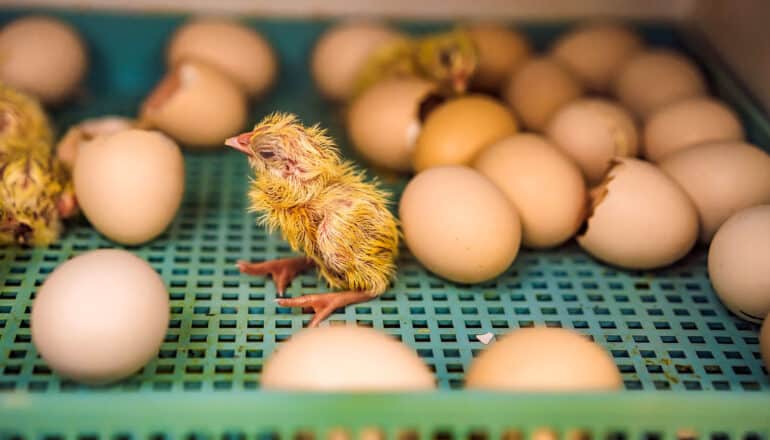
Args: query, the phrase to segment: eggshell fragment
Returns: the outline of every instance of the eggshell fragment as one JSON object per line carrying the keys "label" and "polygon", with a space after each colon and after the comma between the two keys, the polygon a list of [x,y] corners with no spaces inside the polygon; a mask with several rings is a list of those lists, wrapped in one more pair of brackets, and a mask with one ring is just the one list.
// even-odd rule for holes
{"label": "eggshell fragment", "polygon": [[675,152],[665,157],[659,164],[660,168],[683,188],[695,204],[700,218],[700,240],[705,243],[710,242],[720,225],[737,211],[756,205],[770,203],[770,157],[767,153],[752,145],[742,142],[716,142],[686,148]]}
{"label": "eggshell fragment", "polygon": [[551,120],[546,132],[550,140],[568,156],[578,164],[590,185],[599,183],[609,168],[611,160],[615,157],[635,157],[638,151],[638,134],[633,118],[625,109],[611,101],[593,98],[586,98],[573,101],[560,109]]}
{"label": "eggshell fragment", "polygon": [[172,140],[158,132],[131,129],[119,132],[82,145],[78,154],[73,174],[76,197],[85,215],[95,228],[114,241],[125,244],[138,244],[151,240],[163,232],[173,219],[180,205],[184,189],[184,161],[180,149]]}
{"label": "eggshell fragment", "polygon": [[56,150],[57,157],[64,163],[71,168],[73,167],[80,147],[85,143],[103,136],[107,136],[118,132],[132,128],[135,124],[134,120],[128,118],[117,116],[105,116],[85,120],[69,128],[57,145]]}
{"label": "eggshell fragment", "polygon": [[506,270],[516,258],[521,238],[521,227],[517,212],[505,196],[491,181],[472,169],[462,166],[440,166],[421,172],[409,182],[404,191],[400,202],[399,211],[405,241],[411,252],[427,269],[449,280],[464,283],[475,283],[494,278]]}
{"label": "eggshell fragment", "polygon": [[383,80],[364,91],[351,105],[348,112],[347,125],[348,133],[355,148],[365,159],[378,166],[397,171],[407,171],[411,169],[411,157],[415,142],[421,126],[418,116],[421,101],[435,89],[435,84],[419,78],[393,78]]}
{"label": "eggshell fragment", "polygon": [[339,326],[305,329],[294,335],[267,359],[261,378],[262,388],[269,390],[300,391],[405,391],[428,390],[435,388],[435,378],[426,365],[412,349],[381,332],[361,327]]}
{"label": "eggshell fragment", "polygon": [[111,382],[133,374],[157,354],[169,325],[169,298],[163,281],[150,265],[127,251],[102,249],[82,254],[60,265],[47,278],[36,294],[31,313],[31,326],[32,340],[37,350],[48,365],[59,374],[86,383],[97,384]]}
{"label": "eggshell fragment", "polygon": [[537,248],[545,248],[559,245],[573,236],[582,223],[585,210],[587,196],[583,177],[579,168],[567,157],[541,136],[533,134],[518,134],[502,140],[486,148],[479,156],[474,164],[475,168],[497,185],[514,205],[521,218],[523,242],[526,246]]}
{"label": "eggshell fragment", "polygon": [[592,210],[588,218],[585,232],[577,237],[578,244],[596,258],[607,263],[630,269],[649,269],[666,266],[685,256],[694,245],[698,232],[698,217],[694,206],[683,190],[671,179],[653,165],[637,159],[617,158],[616,163],[610,170],[604,182],[591,190]]}
{"label": "eggshell fragment", "polygon": [[243,91],[227,77],[215,69],[199,62],[185,61],[177,65],[159,84],[146,100],[143,105],[140,119],[143,126],[157,128],[188,147],[201,148],[211,147],[224,148],[224,139],[241,131],[246,122],[247,112],[247,100]]}
{"label": "eggshell fragment", "polygon": [[492,23],[478,23],[468,27],[468,31],[477,49],[478,61],[476,72],[472,79],[472,84],[475,88],[492,92],[499,92],[505,83],[522,64],[529,58],[531,51],[530,43],[522,33],[503,25]]}
{"label": "eggshell fragment", "polygon": [[629,28],[617,23],[590,23],[576,28],[565,34],[557,40],[551,50],[552,55],[570,69],[591,90],[602,92],[608,91],[614,78],[618,73],[623,64],[635,53],[643,48],[643,43],[640,37]]}
{"label": "eggshell fragment", "polygon": [[86,48],[80,36],[70,25],[54,18],[39,16],[30,16],[13,21],[0,30],[0,80],[10,86],[33,95],[46,104],[57,104],[72,96],[85,75],[88,63]]}
{"label": "eggshell fragment", "polygon": [[352,94],[357,76],[364,65],[369,56],[384,45],[395,42],[406,37],[398,31],[380,23],[360,21],[353,21],[335,25],[323,34],[319,39],[312,53],[311,66],[313,77],[321,93],[328,98],[334,100],[347,100]]}
{"label": "eggshell fragment", "polygon": [[524,328],[510,332],[481,353],[470,365],[466,378],[466,387],[472,389],[508,391],[608,391],[621,389],[623,382],[620,374],[613,360],[605,350],[585,337],[573,331],[559,328]]}
{"label": "eggshell fragment", "polygon": [[453,99],[439,106],[430,113],[424,123],[416,142],[411,164],[417,172],[431,167],[445,165],[469,165],[484,147],[513,134],[517,131],[516,120],[507,108],[491,98],[480,95],[469,95]]}
{"label": "eggshell fragment", "polygon": [[709,278],[717,294],[728,309],[741,318],[759,324],[770,311],[770,247],[770,205],[760,205],[742,210],[731,216],[717,231],[709,248],[708,261]]}
{"label": "eggshell fragment", "polygon": [[629,59],[623,66],[614,83],[614,91],[619,100],[633,112],[643,118],[648,117],[657,110],[676,101],[706,94],[707,89],[704,77],[696,65],[686,57],[674,51],[663,49],[654,49],[639,52]]}
{"label": "eggshell fragment", "polygon": [[251,96],[256,96],[265,92],[274,81],[278,69],[275,55],[270,45],[260,33],[238,22],[219,18],[201,18],[186,23],[177,30],[172,38],[167,51],[167,62],[170,68],[185,60],[196,60],[207,64],[218,69],[240,85]]}
{"label": "eggshell fragment", "polygon": [[675,102],[662,108],[654,113],[646,120],[644,130],[644,153],[646,158],[655,162],[659,161],[669,154],[687,147],[705,143],[720,141],[740,141],[744,139],[744,133],[740,120],[734,111],[721,102],[711,98],[701,97],[696,97]]}
{"label": "eggshell fragment", "polygon": [[503,91],[504,98],[514,110],[526,128],[535,131],[543,131],[550,119],[560,107],[582,95],[584,91],[582,85],[575,76],[555,60],[548,58],[534,58],[525,63],[513,76]]}

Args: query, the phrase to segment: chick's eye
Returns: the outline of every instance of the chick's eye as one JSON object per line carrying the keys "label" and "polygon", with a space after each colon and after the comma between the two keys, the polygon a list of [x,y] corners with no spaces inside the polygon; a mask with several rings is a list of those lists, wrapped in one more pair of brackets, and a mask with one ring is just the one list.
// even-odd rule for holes
{"label": "chick's eye", "polygon": [[259,154],[262,158],[267,159],[273,158],[275,154],[273,151],[265,150],[261,150],[263,151],[259,151]]}
{"label": "chick's eye", "polygon": [[449,50],[441,50],[439,53],[439,60],[442,65],[448,67],[451,63],[451,54]]}

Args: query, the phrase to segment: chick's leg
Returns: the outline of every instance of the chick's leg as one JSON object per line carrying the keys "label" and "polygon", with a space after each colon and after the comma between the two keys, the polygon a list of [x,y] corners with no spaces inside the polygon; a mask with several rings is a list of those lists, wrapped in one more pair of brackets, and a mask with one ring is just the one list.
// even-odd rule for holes
{"label": "chick's leg", "polygon": [[370,293],[362,291],[345,291],[338,292],[314,294],[304,295],[296,298],[282,299],[277,300],[278,304],[283,307],[292,307],[313,308],[315,315],[307,327],[315,327],[337,309],[346,307],[346,306],[371,300],[373,297]]}
{"label": "chick's leg", "polygon": [[291,258],[279,259],[256,263],[252,263],[244,261],[238,261],[236,265],[242,273],[253,275],[271,275],[276,286],[277,292],[279,296],[283,296],[286,288],[297,275],[306,270],[314,266],[315,263],[309,258],[305,257],[300,257],[296,258]]}

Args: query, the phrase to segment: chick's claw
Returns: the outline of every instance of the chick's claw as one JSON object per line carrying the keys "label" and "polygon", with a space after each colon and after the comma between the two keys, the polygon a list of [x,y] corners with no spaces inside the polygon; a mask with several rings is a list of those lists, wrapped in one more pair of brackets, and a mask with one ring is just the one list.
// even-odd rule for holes
{"label": "chick's claw", "polygon": [[282,307],[292,307],[311,308],[316,313],[308,325],[308,327],[316,327],[337,309],[346,307],[346,306],[371,300],[373,296],[367,292],[357,291],[345,291],[337,292],[305,295],[295,298],[281,299],[277,300],[278,305]]}
{"label": "chick's claw", "polygon": [[271,275],[275,284],[278,295],[283,296],[286,288],[297,275],[314,266],[313,261],[306,257],[300,257],[296,258],[291,258],[279,259],[256,263],[244,261],[239,261],[235,264],[242,273],[253,275]]}

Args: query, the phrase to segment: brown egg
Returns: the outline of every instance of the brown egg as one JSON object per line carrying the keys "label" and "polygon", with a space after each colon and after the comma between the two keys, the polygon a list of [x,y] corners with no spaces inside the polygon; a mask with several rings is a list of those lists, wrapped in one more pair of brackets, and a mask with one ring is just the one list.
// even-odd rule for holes
{"label": "brown egg", "polygon": [[421,126],[418,116],[420,104],[435,88],[434,83],[418,78],[394,78],[384,80],[369,88],[353,101],[347,113],[347,130],[354,147],[365,159],[378,166],[397,171],[409,171],[411,167],[411,157],[415,142]]}
{"label": "brown egg", "polygon": [[516,208],[521,218],[523,242],[526,246],[534,248],[546,248],[556,246],[571,238],[582,224],[586,203],[586,189],[580,169],[567,157],[544,138],[538,135],[525,133],[508,137],[484,149],[474,163],[474,168],[494,182],[506,195]]}
{"label": "brown egg", "polygon": [[218,70],[198,62],[184,61],[169,72],[145,101],[142,108],[140,122],[144,126],[156,127],[188,147],[224,147],[224,139],[241,131],[245,125],[247,114],[247,100],[243,90]]}
{"label": "brown egg", "polygon": [[654,113],[646,120],[644,130],[644,152],[647,159],[656,162],[662,160],[666,155],[690,146],[717,141],[740,141],[744,139],[744,132],[740,121],[734,111],[719,101],[711,98],[703,97],[696,97],[675,102],[662,108]]}
{"label": "brown egg", "polygon": [[653,165],[640,160],[628,158],[617,158],[616,163],[610,170],[604,182],[591,190],[592,210],[588,217],[585,232],[576,238],[580,246],[599,260],[625,268],[634,269],[649,269],[666,266],[685,256],[694,245],[698,234],[698,224],[697,213],[693,204],[679,185]]}
{"label": "brown egg", "polygon": [[49,17],[31,16],[16,20],[5,26],[0,33],[0,80],[10,86],[33,95],[46,104],[57,104],[72,96],[86,73],[88,61],[85,45],[75,30],[69,25],[59,20]]}
{"label": "brown egg", "polygon": [[653,49],[638,52],[625,63],[614,82],[614,93],[621,102],[637,115],[643,118],[648,117],[657,110],[676,101],[706,94],[707,90],[704,78],[697,66],[686,57],[674,51],[663,49]]}
{"label": "brown egg", "polygon": [[546,130],[547,135],[553,143],[578,164],[590,185],[600,183],[609,168],[611,160],[616,157],[632,157],[638,154],[638,135],[635,123],[630,113],[612,101],[595,98],[585,98],[573,101],[562,107],[553,117]]}
{"label": "brown egg", "polygon": [[543,131],[551,118],[563,105],[583,95],[583,88],[578,79],[569,71],[553,59],[547,58],[535,58],[525,63],[514,75],[503,91],[504,98],[520,118],[525,127],[534,131]]}
{"label": "brown egg", "polygon": [[245,25],[237,22],[218,18],[204,18],[190,21],[179,28],[172,38],[167,51],[167,63],[171,69],[183,60],[196,60],[217,68],[236,82],[251,96],[261,95],[273,84],[278,69],[275,55],[270,45],[261,34]]}
{"label": "brown egg", "polygon": [[460,283],[476,283],[491,279],[503,273],[515,259],[519,249],[521,234],[520,222],[515,208],[501,191],[488,179],[471,168],[460,166],[440,166],[423,171],[410,181],[403,193],[399,207],[400,218],[405,241],[413,255],[429,270],[444,278]]}
{"label": "brown egg", "polygon": [[321,93],[328,98],[334,100],[346,100],[351,96],[357,76],[366,61],[367,57],[382,46],[396,41],[405,37],[399,32],[381,23],[360,21],[341,23],[331,28],[320,37],[313,51],[311,62],[313,77]]}
{"label": "brown egg", "polygon": [[473,87],[490,92],[499,92],[505,83],[530,55],[531,51],[530,43],[522,33],[500,24],[490,23],[480,23],[469,26],[468,30],[478,51],[478,63],[477,70],[472,80]]}
{"label": "brown egg", "polygon": [[436,108],[428,115],[418,136],[411,164],[417,172],[434,166],[447,165],[469,165],[484,147],[513,134],[518,130],[515,118],[507,108],[498,102],[488,97],[480,95],[469,95],[450,100]]}
{"label": "brown egg", "polygon": [[560,37],[554,44],[551,50],[552,55],[565,65],[583,81],[587,88],[595,91],[604,92],[610,90],[611,82],[620,70],[624,62],[636,52],[643,48],[643,43],[641,39],[634,31],[627,27],[616,23],[593,23],[582,25]]}
{"label": "brown egg", "polygon": [[134,120],[128,118],[117,116],[104,116],[95,118],[88,119],[70,127],[58,143],[56,149],[57,156],[60,160],[71,168],[73,167],[79,150],[83,144],[90,142],[100,137],[109,135],[132,128],[135,124]]}
{"label": "brown egg", "polygon": [[701,231],[700,240],[707,244],[724,221],[737,211],[756,205],[770,203],[770,155],[755,146],[741,142],[716,142],[687,148],[675,152],[665,157],[659,164],[660,168],[677,182],[687,193],[695,204],[700,218]]}
{"label": "brown egg", "polygon": [[509,333],[485,350],[471,363],[466,376],[466,387],[472,389],[507,391],[608,391],[621,389],[623,382],[620,374],[611,356],[601,347],[575,331],[559,328],[522,328]]}

